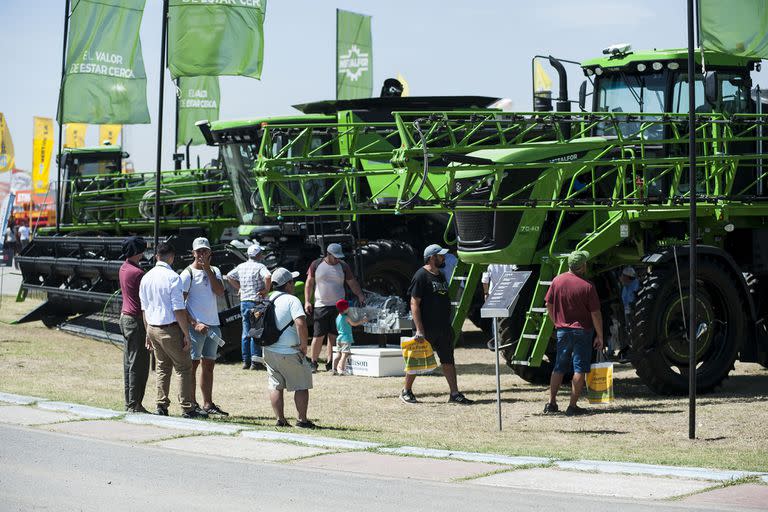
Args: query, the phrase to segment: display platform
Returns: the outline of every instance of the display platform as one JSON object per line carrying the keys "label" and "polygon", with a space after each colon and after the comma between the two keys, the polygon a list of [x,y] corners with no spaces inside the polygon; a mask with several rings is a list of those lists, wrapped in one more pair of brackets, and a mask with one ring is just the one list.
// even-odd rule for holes
{"label": "display platform", "polygon": [[[385,347],[381,347],[370,345],[353,345],[351,349],[351,354],[347,362],[347,371],[355,376],[378,377],[384,377],[401,376],[405,375],[404,368],[404,362],[401,349],[396,345],[388,345]],[[334,347],[334,355],[337,351],[337,347]]]}

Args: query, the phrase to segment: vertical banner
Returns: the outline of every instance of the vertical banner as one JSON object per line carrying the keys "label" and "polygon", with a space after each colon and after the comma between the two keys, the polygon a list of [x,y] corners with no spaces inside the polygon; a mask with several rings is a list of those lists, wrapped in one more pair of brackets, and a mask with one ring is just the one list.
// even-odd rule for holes
{"label": "vertical banner", "polygon": [[85,146],[85,139],[88,125],[83,123],[69,123],[64,126],[65,136],[63,144],[65,148],[77,148]]}
{"label": "vertical banner", "polygon": [[371,17],[337,9],[336,99],[345,99],[368,98],[372,96],[373,88]]}
{"label": "vertical banner", "polygon": [[219,116],[219,105],[220,93],[218,77],[179,77],[178,127],[177,146],[185,146],[191,139],[193,145],[206,144],[202,134],[195,124],[198,121],[203,120],[216,121]]}
{"label": "vertical banner", "polygon": [[768,4],[763,0],[738,0],[725,2],[721,0],[698,0],[699,26],[699,31],[703,48],[727,54],[761,58],[768,58]]}
{"label": "vertical banner", "polygon": [[49,118],[34,117],[33,147],[32,176],[33,189],[35,193],[42,193],[46,192],[49,182],[49,173],[51,157],[54,147],[53,124],[53,119]]}
{"label": "vertical banner", "polygon": [[15,165],[15,156],[13,142],[3,113],[0,113],[0,174],[13,169]]}
{"label": "vertical banner", "polygon": [[117,145],[120,137],[121,131],[122,126],[114,124],[104,124],[99,126],[99,139],[98,143],[101,145],[104,144]]}
{"label": "vertical banner", "polygon": [[266,0],[216,0],[170,0],[168,27],[168,67],[173,78],[181,77],[233,75],[241,75],[259,79],[262,73],[264,37],[263,30],[266,8]]}
{"label": "vertical banner", "polygon": [[150,122],[146,96],[146,78],[139,35],[145,0],[77,0],[74,4],[70,19],[69,40],[66,59],[66,70],[60,93],[58,119],[63,123],[76,122],[98,124],[116,123],[125,124],[144,124]]}
{"label": "vertical banner", "polygon": [[5,231],[9,224],[13,207],[15,200],[15,194],[11,193],[0,199],[0,247],[0,251],[3,247],[5,236]]}

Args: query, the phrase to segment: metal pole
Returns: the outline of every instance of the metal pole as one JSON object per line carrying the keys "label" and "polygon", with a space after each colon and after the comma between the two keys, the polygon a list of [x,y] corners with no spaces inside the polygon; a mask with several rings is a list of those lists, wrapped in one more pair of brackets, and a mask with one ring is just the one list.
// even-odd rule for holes
{"label": "metal pole", "polygon": [[687,0],[688,41],[688,84],[689,106],[689,173],[690,219],[689,230],[690,234],[689,255],[689,322],[688,326],[689,358],[689,439],[695,439],[696,435],[696,334],[697,330],[696,295],[697,255],[696,251],[697,239],[696,175],[695,120],[696,99],[695,94],[694,30],[694,0]]}
{"label": "metal pole", "polygon": [[64,27],[62,51],[62,65],[58,111],[58,137],[57,169],[56,204],[55,209],[56,223],[56,233],[58,234],[60,229],[61,195],[61,157],[63,140],[63,125],[62,121],[64,113],[62,109],[63,105],[64,88],[66,69],[66,59],[68,35],[68,27],[70,12],[70,0],[65,0],[65,8]]}
{"label": "metal pole", "polygon": [[163,0],[162,30],[159,90],[158,117],[157,147],[156,164],[155,198],[154,213],[154,237],[155,251],[159,242],[159,238],[160,222],[159,223],[160,209],[161,172],[162,137],[163,121],[164,86],[165,72],[166,46],[166,41],[168,10],[168,0]]}
{"label": "metal pole", "polygon": [[500,389],[500,363],[499,350],[498,327],[499,318],[493,318],[493,328],[495,352],[496,389],[497,412],[498,416],[498,430],[502,432],[501,396]]}

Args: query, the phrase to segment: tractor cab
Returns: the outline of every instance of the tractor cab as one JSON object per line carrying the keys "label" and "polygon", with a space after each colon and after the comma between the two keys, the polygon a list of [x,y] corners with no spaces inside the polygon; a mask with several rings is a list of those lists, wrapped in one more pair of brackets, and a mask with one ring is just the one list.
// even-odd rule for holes
{"label": "tractor cab", "polygon": [[128,153],[123,152],[121,146],[105,145],[101,146],[76,148],[64,148],[60,158],[60,162],[62,169],[66,171],[66,176],[71,179],[77,176],[94,176],[108,174],[117,174],[121,172],[123,159],[128,158]]}

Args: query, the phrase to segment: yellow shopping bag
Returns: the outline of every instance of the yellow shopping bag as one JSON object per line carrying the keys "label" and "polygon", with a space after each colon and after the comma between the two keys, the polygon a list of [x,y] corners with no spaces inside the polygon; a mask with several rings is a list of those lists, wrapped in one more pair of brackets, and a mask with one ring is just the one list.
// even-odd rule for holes
{"label": "yellow shopping bag", "polygon": [[425,340],[417,340],[416,338],[407,340],[401,342],[401,347],[405,364],[405,372],[408,374],[424,374],[433,371],[437,366],[437,364],[433,350],[429,342]]}
{"label": "yellow shopping bag", "polygon": [[613,402],[614,398],[613,387],[613,362],[600,362],[591,365],[590,370],[586,380],[588,391],[587,395],[589,403],[594,404],[601,404]]}

